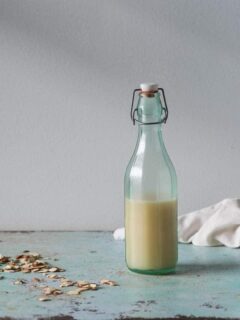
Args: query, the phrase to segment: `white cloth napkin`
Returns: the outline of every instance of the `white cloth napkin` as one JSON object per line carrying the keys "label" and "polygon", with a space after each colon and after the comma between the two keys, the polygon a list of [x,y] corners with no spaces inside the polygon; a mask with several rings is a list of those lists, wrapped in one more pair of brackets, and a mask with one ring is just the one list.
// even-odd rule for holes
{"label": "white cloth napkin", "polygon": [[[198,246],[221,246],[221,245],[233,248],[240,247],[240,199],[226,199],[216,204],[187,214],[182,215],[178,217],[178,241],[182,243],[191,243]],[[113,235],[115,240],[125,240],[125,232],[124,228],[119,228],[115,230]]]}

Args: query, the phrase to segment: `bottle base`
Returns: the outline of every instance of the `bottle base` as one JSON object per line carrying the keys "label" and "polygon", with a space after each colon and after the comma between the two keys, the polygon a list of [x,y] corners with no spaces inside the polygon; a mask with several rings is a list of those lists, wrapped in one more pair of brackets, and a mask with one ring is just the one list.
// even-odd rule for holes
{"label": "bottle base", "polygon": [[136,273],[150,275],[165,275],[172,274],[176,272],[176,268],[174,267],[159,269],[148,269],[150,270],[137,269],[128,267],[129,270]]}

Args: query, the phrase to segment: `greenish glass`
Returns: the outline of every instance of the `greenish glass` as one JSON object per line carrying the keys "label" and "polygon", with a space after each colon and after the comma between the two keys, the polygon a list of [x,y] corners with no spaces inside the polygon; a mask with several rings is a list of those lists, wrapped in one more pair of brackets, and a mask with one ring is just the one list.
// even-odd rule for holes
{"label": "greenish glass", "polygon": [[145,124],[138,123],[138,136],[135,149],[127,167],[124,180],[125,208],[125,252],[126,264],[131,271],[147,274],[166,274],[174,272],[176,266],[178,253],[177,246],[177,179],[176,172],[165,147],[162,135],[161,124],[146,124],[160,121],[164,115],[159,92],[148,95],[140,93],[137,105],[137,119]]}

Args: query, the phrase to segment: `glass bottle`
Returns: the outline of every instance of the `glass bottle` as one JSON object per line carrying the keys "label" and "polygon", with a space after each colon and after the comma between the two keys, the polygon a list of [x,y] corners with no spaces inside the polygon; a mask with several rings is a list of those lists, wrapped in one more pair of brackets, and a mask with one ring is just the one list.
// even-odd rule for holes
{"label": "glass bottle", "polygon": [[[125,245],[126,263],[129,269],[135,272],[149,274],[165,274],[174,272],[176,266],[178,253],[177,244],[177,179],[174,167],[166,150],[162,137],[161,124],[167,121],[168,113],[164,92],[162,88],[158,88],[158,84],[142,84],[139,89],[134,90],[132,105],[131,116],[133,123],[138,122],[138,137],[135,149],[126,170],[124,182],[125,206]],[[136,91],[140,91],[137,106],[133,111],[134,97]],[[160,101],[163,96],[164,104]]]}

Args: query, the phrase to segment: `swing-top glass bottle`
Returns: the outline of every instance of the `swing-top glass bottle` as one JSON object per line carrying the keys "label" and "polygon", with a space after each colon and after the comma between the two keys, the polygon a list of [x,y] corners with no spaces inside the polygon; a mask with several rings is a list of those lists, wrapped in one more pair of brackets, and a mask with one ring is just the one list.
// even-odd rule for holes
{"label": "swing-top glass bottle", "polygon": [[[177,246],[177,179],[174,167],[167,152],[162,138],[161,125],[166,122],[168,115],[168,110],[165,97],[164,90],[155,84],[142,84],[139,89],[134,89],[131,112],[131,118],[134,124],[138,122],[138,137],[135,149],[126,170],[124,183],[125,203],[125,244],[126,262],[129,269],[136,272],[150,274],[165,274],[173,272],[176,266],[178,253]],[[134,95],[139,92],[137,107],[134,110]]]}

